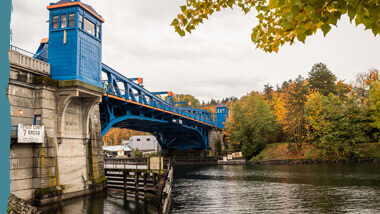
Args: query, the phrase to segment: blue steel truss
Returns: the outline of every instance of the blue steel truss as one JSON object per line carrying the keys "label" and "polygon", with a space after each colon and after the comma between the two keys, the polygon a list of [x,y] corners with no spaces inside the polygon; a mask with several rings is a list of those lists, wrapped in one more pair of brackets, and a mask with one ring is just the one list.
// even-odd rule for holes
{"label": "blue steel truss", "polygon": [[102,70],[107,76],[107,80],[103,81],[103,86],[106,92],[100,105],[102,137],[111,127],[126,128],[141,131],[148,132],[156,137],[161,146],[162,150],[195,148],[200,149],[209,149],[208,144],[208,130],[216,126],[215,120],[210,112],[199,109],[177,107],[172,103],[167,102],[154,95],[158,93],[148,91],[140,85],[127,78],[113,69],[102,63]]}

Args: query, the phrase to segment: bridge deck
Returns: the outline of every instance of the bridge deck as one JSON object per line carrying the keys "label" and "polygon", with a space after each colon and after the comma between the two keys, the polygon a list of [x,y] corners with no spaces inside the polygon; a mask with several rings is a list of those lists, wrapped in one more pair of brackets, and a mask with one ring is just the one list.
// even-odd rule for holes
{"label": "bridge deck", "polygon": [[[165,105],[157,105],[159,104],[152,105],[144,104],[141,102],[137,102],[132,100],[128,100],[122,97],[117,96],[109,94],[103,94],[103,97],[107,97],[111,99],[119,100],[120,101],[125,102],[153,110],[154,110],[160,111],[166,114],[171,114],[178,117],[187,119],[212,127],[216,127],[215,122],[211,120],[209,120],[205,118],[204,119],[202,115],[193,114],[195,113],[190,113],[189,111],[193,110],[193,111],[198,109],[184,110],[178,107],[174,107],[174,106],[170,107]],[[160,107],[155,107],[158,106]]]}

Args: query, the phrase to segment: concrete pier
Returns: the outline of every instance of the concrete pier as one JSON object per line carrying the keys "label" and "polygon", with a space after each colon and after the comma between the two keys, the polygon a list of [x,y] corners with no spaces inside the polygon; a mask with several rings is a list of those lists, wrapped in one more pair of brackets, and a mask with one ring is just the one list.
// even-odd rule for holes
{"label": "concrete pier", "polygon": [[[7,90],[7,95],[9,99],[11,110],[12,129],[10,147],[10,176],[11,180],[10,191],[18,197],[30,202],[49,203],[85,194],[103,188],[101,181],[104,176],[104,160],[103,162],[99,109],[98,104],[101,100],[103,89],[77,80],[71,81],[56,81],[50,77],[50,64],[25,55],[20,52],[9,50],[10,70],[9,86]],[[19,143],[17,133],[18,124],[31,125],[44,125],[44,137],[42,142]]]}

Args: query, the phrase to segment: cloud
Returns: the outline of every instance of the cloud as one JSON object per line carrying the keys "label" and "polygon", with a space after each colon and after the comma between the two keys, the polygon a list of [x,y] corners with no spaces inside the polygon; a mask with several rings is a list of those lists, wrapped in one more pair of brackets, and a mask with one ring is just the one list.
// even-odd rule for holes
{"label": "cloud", "polygon": [[[179,6],[185,4],[185,1],[162,0],[158,1],[152,0],[129,1],[119,0],[88,0],[84,2],[93,6],[103,17],[106,21],[103,25],[103,62],[122,73],[128,77],[143,77],[147,89],[154,91],[170,90],[177,93],[186,93],[191,94],[201,100],[220,99],[229,96],[240,97],[253,90],[262,90],[265,84],[275,85],[296,77],[300,74],[305,78],[314,63],[324,62],[333,73],[339,78],[348,81],[354,78],[355,73],[365,71],[369,68],[380,68],[380,62],[378,58],[378,50],[380,46],[379,37],[375,38],[369,31],[364,31],[362,26],[355,27],[344,17],[338,24],[338,28],[333,28],[325,38],[320,32],[312,37],[307,38],[306,44],[298,43],[292,46],[284,45],[278,54],[274,53],[269,54],[255,48],[250,39],[251,30],[257,23],[253,12],[245,15],[238,8],[233,10],[227,9],[212,16],[197,28],[192,34],[181,38],[170,25],[171,21],[180,11]],[[47,0],[36,1],[13,0],[14,11],[12,15],[13,44],[34,52],[39,44],[40,39],[48,36],[48,12],[45,7],[51,2]]]}

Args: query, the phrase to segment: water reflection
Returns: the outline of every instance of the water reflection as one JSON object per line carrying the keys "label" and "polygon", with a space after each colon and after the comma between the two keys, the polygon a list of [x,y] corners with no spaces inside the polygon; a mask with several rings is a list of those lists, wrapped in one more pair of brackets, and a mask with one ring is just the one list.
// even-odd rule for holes
{"label": "water reflection", "polygon": [[112,194],[112,197],[106,192],[94,194],[90,196],[82,197],[62,202],[63,203],[43,207],[42,212],[44,213],[51,214],[55,213],[60,214],[106,214],[129,213],[157,213],[157,210],[155,206],[155,201],[151,199],[137,198],[133,195],[130,195],[125,201],[122,195],[118,195]]}
{"label": "water reflection", "polygon": [[174,170],[175,175],[173,193],[173,213],[291,213],[329,213],[333,212],[366,213],[380,213],[380,164],[360,163],[362,164],[331,164],[309,165],[258,165],[236,166],[212,166],[202,167],[198,166],[178,167]]}

